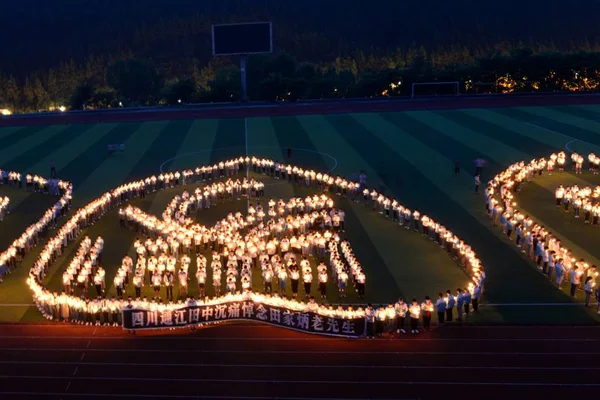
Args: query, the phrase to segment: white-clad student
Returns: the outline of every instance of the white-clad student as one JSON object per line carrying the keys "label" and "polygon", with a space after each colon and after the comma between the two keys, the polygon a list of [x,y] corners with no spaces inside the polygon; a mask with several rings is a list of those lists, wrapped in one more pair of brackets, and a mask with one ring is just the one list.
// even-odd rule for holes
{"label": "white-clad student", "polygon": [[406,314],[408,311],[408,307],[407,305],[402,298],[399,298],[398,302],[394,305],[396,317],[397,331],[397,333],[400,333],[405,334],[406,332],[404,329],[404,325]]}

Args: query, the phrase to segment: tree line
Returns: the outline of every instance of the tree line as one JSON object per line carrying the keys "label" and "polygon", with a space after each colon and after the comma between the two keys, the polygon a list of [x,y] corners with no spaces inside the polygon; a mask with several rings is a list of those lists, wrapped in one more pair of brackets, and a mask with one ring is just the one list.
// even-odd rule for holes
{"label": "tree line", "polygon": [[[597,91],[600,87],[600,52],[535,52],[530,48],[497,49],[485,56],[473,57],[466,49],[458,49],[451,54],[429,53],[422,48],[383,56],[366,55],[360,51],[350,57],[339,57],[328,63],[297,62],[296,58],[286,53],[249,56],[247,63],[248,95],[251,100],[282,101],[332,98],[406,96],[410,94],[412,82],[458,81],[462,93],[494,93],[548,91]],[[71,109],[113,108],[123,106],[156,105],[173,105],[199,102],[239,101],[241,92],[240,72],[233,58],[217,58],[203,66],[192,65],[189,75],[173,77],[163,72],[149,61],[130,55],[114,59],[94,58],[79,66],[72,60],[44,73],[31,75],[20,81],[13,76],[0,76],[0,108],[7,108],[16,112],[52,110],[64,105]],[[450,94],[455,88],[440,85],[419,88],[415,94]]]}

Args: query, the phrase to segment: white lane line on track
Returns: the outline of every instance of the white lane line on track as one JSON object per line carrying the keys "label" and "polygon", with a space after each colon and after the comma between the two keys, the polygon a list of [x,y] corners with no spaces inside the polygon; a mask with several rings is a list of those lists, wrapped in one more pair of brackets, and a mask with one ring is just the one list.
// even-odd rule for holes
{"label": "white lane line on track", "polygon": [[[220,368],[259,368],[264,369],[273,368],[296,369],[310,368],[325,369],[433,369],[444,370],[448,369],[479,370],[544,370],[585,371],[600,370],[600,367],[579,367],[557,366],[524,367],[520,366],[497,366],[493,365],[489,366],[446,366],[434,365],[430,366],[416,365],[325,365],[306,364],[304,365],[268,364],[227,364],[205,363],[138,363],[134,362],[130,363],[110,362],[87,362],[83,363],[77,362],[32,361],[0,361],[0,364],[17,365],[66,365],[89,366],[99,366],[116,367],[121,366],[134,367],[173,367]],[[77,367],[73,376],[77,372]]]}
{"label": "white lane line on track", "polygon": [[[0,392],[0,395],[13,396],[37,396],[41,397],[48,396],[65,396],[79,398],[91,397],[110,398],[114,397],[123,398],[155,398],[178,399],[189,399],[200,400],[205,399],[222,400],[314,400],[314,397],[263,397],[241,396],[204,396],[200,395],[152,394],[151,396],[146,394],[112,394],[90,393],[62,393],[40,392]],[[347,397],[341,398],[337,397],[333,398],[319,397],[318,400],[347,400]],[[353,397],[352,400],[373,400],[370,398],[357,398]],[[397,400],[412,400],[407,398],[397,398]]]}
{"label": "white lane line on track", "polygon": [[592,383],[580,382],[576,383],[542,382],[453,382],[427,381],[423,382],[407,381],[370,381],[350,380],[346,381],[324,380],[278,380],[226,379],[192,378],[159,378],[123,377],[111,377],[107,376],[97,377],[78,377],[36,376],[20,375],[16,376],[0,375],[0,379],[27,379],[58,380],[71,379],[85,381],[138,381],[142,382],[153,381],[167,382],[228,383],[239,383],[298,384],[350,385],[438,385],[449,385],[502,386],[537,386],[560,387],[600,387],[600,383]]}
{"label": "white lane line on track", "polygon": [[[292,341],[309,342],[318,341],[339,342],[340,338],[300,337],[296,338],[280,337],[267,337],[263,338],[251,337],[206,337],[172,336],[142,336],[138,337],[124,336],[98,336],[93,339],[103,341],[114,340],[121,341],[125,340],[134,341],[207,341],[214,342],[215,340],[234,341]],[[521,338],[517,337],[495,338],[471,338],[467,337],[461,338],[419,338],[408,336],[401,336],[393,339],[392,343],[413,342],[502,342],[512,342],[516,341],[531,342],[591,342],[600,341],[600,337],[596,338]],[[37,340],[40,339],[57,339],[88,340],[89,336],[65,336],[29,335],[25,336],[21,335],[11,335],[13,336],[2,335],[0,339],[4,340],[17,339]],[[389,343],[389,340],[382,339],[373,343]],[[363,341],[367,344],[372,342]],[[349,340],[354,342],[354,338]]]}
{"label": "white lane line on track", "polygon": [[217,354],[284,354],[303,355],[308,354],[355,355],[465,355],[495,355],[514,355],[523,356],[538,355],[561,356],[600,356],[600,352],[533,352],[508,352],[500,350],[496,352],[492,351],[451,351],[449,352],[439,351],[347,351],[313,350],[218,350],[196,349],[118,349],[111,348],[85,349],[64,348],[60,349],[52,348],[0,348],[0,352],[98,352],[131,353],[194,353]]}

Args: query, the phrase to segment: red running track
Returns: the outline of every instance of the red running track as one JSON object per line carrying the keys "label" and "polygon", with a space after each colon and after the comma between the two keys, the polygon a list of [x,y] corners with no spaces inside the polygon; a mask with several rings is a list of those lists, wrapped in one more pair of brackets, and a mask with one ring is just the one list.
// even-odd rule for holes
{"label": "red running track", "polygon": [[246,105],[234,104],[218,104],[192,105],[184,107],[154,107],[136,109],[130,108],[109,110],[81,111],[62,113],[44,113],[6,117],[0,117],[0,126],[42,125],[55,124],[139,122],[140,121],[216,118],[273,117],[271,116],[372,112],[382,112],[412,110],[509,107],[526,106],[549,106],[595,104],[600,104],[600,96],[593,94],[559,94],[544,94],[476,95],[452,97],[429,97],[412,99],[400,98],[363,100],[359,99],[308,101],[271,104],[250,103]]}
{"label": "red running track", "polygon": [[429,332],[391,339],[351,340],[314,336],[263,325],[243,323],[204,328],[196,332],[176,331],[147,332],[129,337],[121,328],[91,327],[56,324],[46,325],[0,325],[0,398],[5,399],[245,399],[249,400],[270,399],[292,400],[315,399],[420,399],[444,396],[448,398],[526,398],[535,399],[597,395],[600,391],[600,327],[447,327]]}

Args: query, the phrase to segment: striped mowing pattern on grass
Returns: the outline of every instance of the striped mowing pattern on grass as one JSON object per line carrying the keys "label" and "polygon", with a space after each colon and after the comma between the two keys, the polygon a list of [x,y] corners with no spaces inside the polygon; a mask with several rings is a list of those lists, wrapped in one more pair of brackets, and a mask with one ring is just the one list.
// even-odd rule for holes
{"label": "striped mowing pattern on grass", "polygon": [[[570,147],[579,152],[600,151],[600,106],[566,106],[424,111],[316,116],[247,118],[247,133],[249,153],[283,160],[286,147],[295,148],[291,162],[324,171],[333,167],[332,159],[320,153],[326,153],[338,161],[333,173],[348,177],[360,170],[366,170],[369,186],[383,189],[411,208],[415,208],[441,222],[468,242],[480,256],[488,274],[486,299],[493,303],[559,302],[567,300],[564,294],[553,288],[487,220],[481,198],[473,193],[473,158],[486,158],[489,163],[483,174],[484,181],[513,161],[539,157],[564,148],[565,144],[576,139]],[[247,145],[244,119],[222,119],[218,120],[188,120],[135,123],[9,128],[0,128],[1,167],[43,173],[50,160],[56,162],[59,175],[75,183],[75,205],[81,205],[119,183],[155,173],[163,162],[175,158],[163,167],[172,170],[221,160],[244,154]],[[463,273],[441,252],[422,252],[418,235],[398,235],[393,224],[382,224],[364,210],[364,206],[342,200],[348,224],[354,226],[351,239],[368,272],[369,290],[379,292],[381,301],[392,301],[399,295],[410,297],[436,294],[421,290],[425,282],[429,290],[452,289],[465,279]],[[162,193],[137,205],[150,212],[159,214],[170,197],[170,193]],[[0,291],[19,292],[5,286],[14,285],[22,290],[31,257],[5,283]],[[36,196],[28,196],[15,205],[11,219],[26,214]],[[527,188],[542,193],[553,190],[555,180],[541,180]],[[106,144],[125,143],[125,153],[107,154]],[[94,234],[108,235],[117,222],[98,226]],[[584,320],[588,318],[584,310],[569,310],[569,318]],[[452,174],[455,159],[461,161],[462,171],[457,177]],[[295,188],[283,184],[280,189],[288,195],[299,194]],[[115,250],[120,257],[132,247],[130,242]],[[559,234],[564,228],[547,221]],[[0,294],[0,301],[12,303],[16,302]],[[57,267],[51,280],[60,279]],[[595,252],[581,248],[588,253],[593,261]]]}

